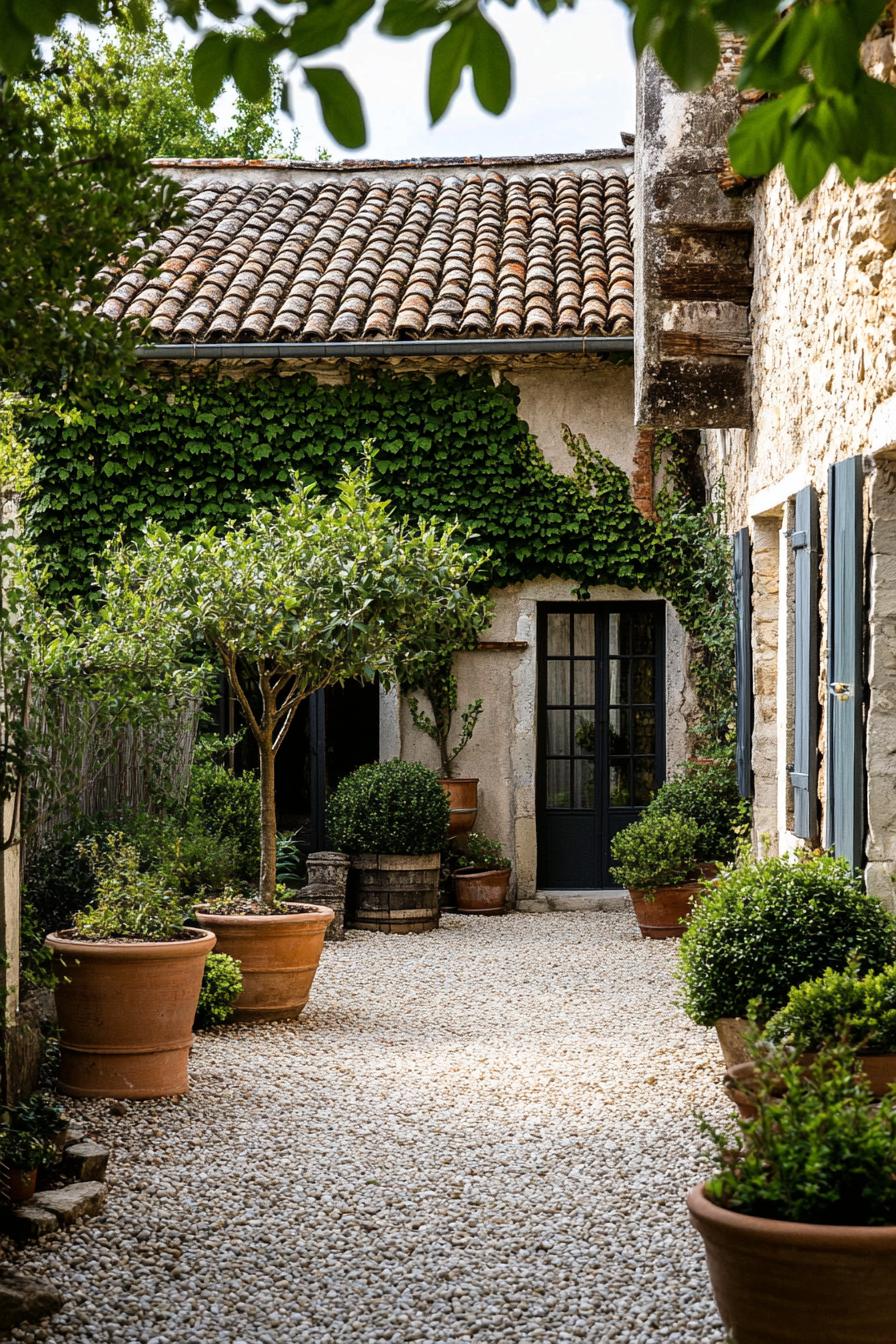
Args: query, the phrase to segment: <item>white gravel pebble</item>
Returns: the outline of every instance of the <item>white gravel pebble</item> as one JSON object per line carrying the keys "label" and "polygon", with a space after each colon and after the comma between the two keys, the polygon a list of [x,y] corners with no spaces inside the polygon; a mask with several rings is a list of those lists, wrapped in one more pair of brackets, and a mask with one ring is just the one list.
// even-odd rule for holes
{"label": "white gravel pebble", "polygon": [[403,937],[357,934],[326,948],[309,1006],[298,1023],[227,1029],[196,1038],[188,1099],[130,1104],[125,1116],[112,1116],[105,1101],[72,1106],[94,1137],[112,1144],[110,1200],[104,1215],[21,1250],[1,1247],[19,1266],[46,1273],[70,1298],[64,1310],[41,1328],[15,1331],[13,1338],[36,1344],[513,1344],[720,1344],[724,1339],[710,1294],[700,1241],[687,1222],[683,1195],[703,1171],[695,1108],[720,1121],[726,1113],[715,1038],[689,1024],[674,1002],[674,944],[641,941],[630,915],[601,913],[479,919],[448,916],[433,934]]}

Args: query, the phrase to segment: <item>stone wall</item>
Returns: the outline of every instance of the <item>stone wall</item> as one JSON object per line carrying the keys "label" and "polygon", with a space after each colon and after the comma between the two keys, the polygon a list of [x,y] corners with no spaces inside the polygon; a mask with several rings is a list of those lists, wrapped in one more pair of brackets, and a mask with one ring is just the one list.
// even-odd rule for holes
{"label": "stone wall", "polygon": [[[796,201],[780,169],[756,188],[754,204],[754,284],[752,302],[751,427],[708,431],[706,438],[709,475],[725,481],[731,529],[750,525],[754,548],[754,648],[756,715],[753,746],[756,792],[757,840],[766,835],[774,849],[795,843],[788,831],[786,761],[781,735],[788,722],[788,592],[785,571],[789,503],[800,488],[812,483],[820,495],[821,567],[820,750],[824,745],[826,581],[824,547],[827,518],[827,469],[832,462],[862,454],[866,459],[866,584],[869,619],[866,702],[869,885],[891,901],[890,873],[896,871],[896,536],[896,468],[888,459],[896,454],[896,176],[850,190],[834,171],[803,203]],[[874,74],[892,74],[895,60],[892,37],[868,45],[866,59]],[[824,799],[823,753],[819,801]]]}

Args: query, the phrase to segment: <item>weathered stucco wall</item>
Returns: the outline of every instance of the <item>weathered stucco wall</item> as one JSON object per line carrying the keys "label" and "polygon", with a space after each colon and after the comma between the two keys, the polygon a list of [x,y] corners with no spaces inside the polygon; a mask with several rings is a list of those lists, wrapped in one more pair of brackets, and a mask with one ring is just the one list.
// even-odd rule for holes
{"label": "weathered stucco wall", "polygon": [[572,460],[563,438],[562,427],[565,423],[574,434],[584,434],[590,445],[623,470],[631,472],[636,439],[633,417],[633,368],[631,364],[595,363],[578,369],[562,370],[549,367],[508,369],[506,376],[520,391],[519,412],[537,439],[541,451],[557,472],[568,474],[572,469]]}
{"label": "weathered stucco wall", "polygon": [[[752,302],[752,429],[708,432],[707,445],[711,474],[725,479],[731,529],[750,525],[754,544],[754,684],[756,707],[754,738],[757,838],[767,837],[773,848],[793,844],[786,825],[787,763],[779,748],[787,716],[786,640],[790,597],[785,570],[789,502],[802,487],[812,483],[819,493],[821,549],[820,752],[824,747],[826,578],[824,545],[827,522],[827,469],[835,460],[865,456],[866,570],[868,628],[866,714],[869,885],[892,902],[891,872],[896,872],[896,768],[893,744],[896,740],[896,472],[887,459],[896,455],[896,176],[850,190],[834,171],[803,203],[796,202],[782,173],[778,170],[755,191],[754,288]],[[880,76],[893,69],[893,40],[888,38],[868,46],[868,66]],[[819,789],[824,801],[824,756]]]}

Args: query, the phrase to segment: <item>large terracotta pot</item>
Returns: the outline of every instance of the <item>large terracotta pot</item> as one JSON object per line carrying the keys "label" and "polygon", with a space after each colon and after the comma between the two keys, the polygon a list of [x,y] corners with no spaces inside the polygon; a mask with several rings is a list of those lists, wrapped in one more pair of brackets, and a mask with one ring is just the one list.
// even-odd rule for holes
{"label": "large terracotta pot", "polygon": [[439,926],[439,888],[441,857],[439,853],[425,855],[360,854],[352,856],[352,876],[351,927],[361,930],[390,933],[418,933],[430,931]]}
{"label": "large terracotta pot", "polygon": [[732,1212],[710,1202],[699,1185],[687,1197],[690,1220],[703,1238],[713,1292],[722,1319],[735,1344],[891,1344],[896,1337],[896,1227],[854,1227],[796,1223],[754,1217]]}
{"label": "large terracotta pot", "polygon": [[298,1017],[308,1000],[322,950],[326,928],[334,918],[333,909],[318,905],[287,906],[287,913],[269,915],[217,914],[198,908],[195,917],[202,927],[213,931],[218,941],[218,950],[240,961],[244,987],[235,1002],[234,1014],[237,1021],[285,1020]]}
{"label": "large terracotta pot", "polygon": [[74,939],[69,930],[47,936],[57,980],[54,992],[59,1023],[61,1051],[59,1087],[65,1094],[84,1097],[143,1098],[185,1094],[188,1090],[188,1053],[206,958],[216,943],[212,932],[184,929],[182,939],[166,942],[91,942]]}
{"label": "large terracotta pot", "polygon": [[642,937],[647,939],[680,938],[685,930],[682,922],[690,913],[694,899],[700,890],[700,883],[695,881],[672,886],[658,887],[649,895],[639,889],[628,889]]}
{"label": "large terracotta pot", "polygon": [[489,915],[505,913],[511,873],[511,868],[488,870],[461,870],[454,874],[453,881],[458,911],[462,913]]}
{"label": "large terracotta pot", "polygon": [[449,838],[470,833],[474,828],[478,812],[478,778],[442,778],[441,782],[449,798],[450,813],[448,834]]}

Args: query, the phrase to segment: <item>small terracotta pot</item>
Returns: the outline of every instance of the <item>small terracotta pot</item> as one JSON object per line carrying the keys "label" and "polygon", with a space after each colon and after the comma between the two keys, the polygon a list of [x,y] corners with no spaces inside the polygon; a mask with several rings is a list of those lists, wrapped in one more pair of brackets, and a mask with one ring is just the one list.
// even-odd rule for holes
{"label": "small terracotta pot", "polygon": [[183,937],[169,942],[87,942],[72,938],[70,930],[48,935],[46,942],[52,953],[61,1050],[59,1089],[67,1095],[122,1098],[145,1098],[184,1094],[189,1088],[187,1066],[195,1015],[206,958],[216,943],[213,933],[183,928]]}
{"label": "small terracotta pot", "polygon": [[25,1171],[15,1167],[10,1167],[8,1173],[8,1185],[10,1201],[14,1204],[21,1204],[31,1199],[35,1192],[37,1183],[38,1172],[37,1168]]}
{"label": "small terracotta pot", "polygon": [[[741,1116],[746,1119],[753,1119],[759,1111],[753,1099],[751,1084],[756,1076],[755,1065],[750,1061],[734,1064],[726,1069],[723,1084],[728,1095],[737,1108]],[[781,1095],[782,1089],[773,1089],[773,1095]]]}
{"label": "small terracotta pot", "polygon": [[285,1020],[298,1017],[308,1000],[322,950],[326,928],[334,918],[333,910],[320,904],[273,915],[216,914],[197,908],[195,916],[200,926],[214,932],[219,950],[240,962],[244,986],[235,1003],[234,1017],[239,1021]]}
{"label": "small terracotta pot", "polygon": [[467,870],[459,871],[454,874],[453,880],[458,912],[465,913],[487,915],[496,915],[505,913],[511,873],[511,868],[495,870]]}
{"label": "small terracotta pot", "polygon": [[647,939],[680,938],[685,930],[681,921],[690,914],[695,897],[700,893],[700,883],[695,881],[672,886],[658,887],[649,895],[638,889],[628,889],[642,937]]}
{"label": "small terracotta pot", "polygon": [[442,785],[448,795],[450,809],[448,834],[449,838],[470,833],[474,828],[478,812],[478,778],[446,778],[441,779]]}
{"label": "small terracotta pot", "polygon": [[746,1047],[746,1034],[750,1025],[748,1019],[728,1017],[717,1019],[715,1026],[726,1068],[730,1070],[733,1066],[751,1062]]}
{"label": "small terracotta pot", "polygon": [[721,1208],[707,1200],[703,1186],[697,1186],[686,1197],[691,1222],[703,1238],[711,1283],[721,1318],[736,1344],[890,1344],[896,1337],[896,1227],[852,1227],[797,1223],[748,1216]]}

